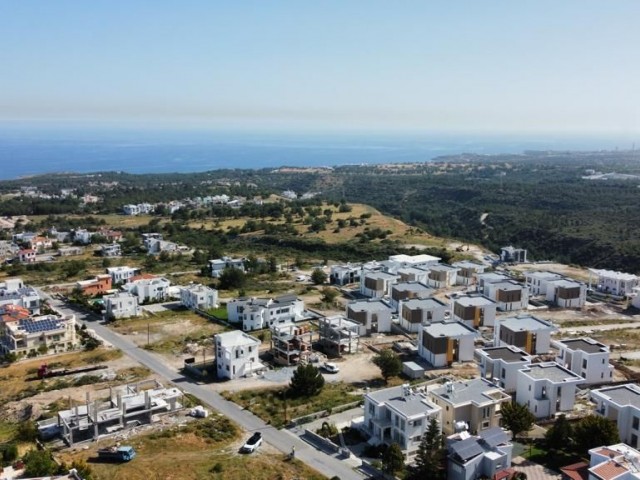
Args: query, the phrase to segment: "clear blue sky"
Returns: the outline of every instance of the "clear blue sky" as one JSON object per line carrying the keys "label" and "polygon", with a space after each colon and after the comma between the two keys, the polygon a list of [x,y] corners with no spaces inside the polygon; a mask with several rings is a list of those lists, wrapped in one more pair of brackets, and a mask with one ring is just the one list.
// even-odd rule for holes
{"label": "clear blue sky", "polygon": [[272,1],[52,0],[0,0],[0,119],[9,120],[51,119],[148,122],[159,121],[185,125],[283,126],[287,128],[370,128],[454,131],[511,132],[634,133],[640,131],[640,0],[377,1],[373,0]]}

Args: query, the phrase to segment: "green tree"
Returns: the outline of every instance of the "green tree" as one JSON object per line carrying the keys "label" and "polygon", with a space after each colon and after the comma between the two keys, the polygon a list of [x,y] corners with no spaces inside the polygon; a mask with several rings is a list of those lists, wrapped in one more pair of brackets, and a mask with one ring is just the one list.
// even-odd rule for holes
{"label": "green tree", "polygon": [[588,415],[580,420],[574,427],[574,438],[576,446],[576,450],[581,453],[585,453],[590,449],[599,446],[615,444],[619,442],[619,432],[616,423],[607,418],[596,415]]}
{"label": "green tree", "polygon": [[373,363],[380,368],[383,377],[386,383],[390,377],[399,375],[402,369],[402,363],[398,355],[391,350],[385,349],[373,358]]}
{"label": "green tree", "polygon": [[405,457],[400,447],[397,443],[392,443],[385,451],[382,457],[382,468],[383,472],[393,475],[403,470]]}
{"label": "green tree", "polygon": [[571,425],[567,420],[566,415],[562,414],[557,418],[555,422],[545,434],[545,441],[549,449],[556,450],[564,450],[570,447],[573,434],[573,430]]}
{"label": "green tree", "polygon": [[229,267],[223,270],[219,278],[220,285],[219,283],[220,288],[225,290],[236,289],[241,289],[245,286],[246,282],[246,274],[241,270],[237,268]]}
{"label": "green tree", "polygon": [[328,304],[333,305],[335,301],[339,294],[339,292],[333,288],[328,287],[324,287],[321,292],[321,299],[320,297],[321,302]]}
{"label": "green tree", "polygon": [[52,475],[57,472],[58,466],[52,457],[50,452],[47,450],[34,450],[32,449],[27,452],[23,458],[25,466],[25,475],[28,477],[43,477]]}
{"label": "green tree", "polygon": [[268,264],[268,268],[270,273],[276,273],[278,269],[277,259],[273,256],[271,256],[267,258]]}
{"label": "green tree", "polygon": [[16,433],[16,439],[23,442],[32,442],[36,440],[37,434],[37,429],[34,421],[27,420],[19,423]]}
{"label": "green tree", "polygon": [[533,414],[528,410],[527,406],[513,402],[511,403],[504,403],[501,410],[503,423],[506,428],[512,432],[514,439],[522,432],[528,432],[534,424],[535,418]]}
{"label": "green tree", "polygon": [[432,418],[422,439],[416,456],[414,465],[410,467],[407,480],[421,480],[427,478],[435,480],[444,480],[446,477],[446,450],[444,447],[444,436],[440,431],[439,422],[434,418]]}
{"label": "green tree", "polygon": [[294,396],[309,397],[314,396],[320,393],[325,382],[320,370],[311,364],[307,364],[305,365],[299,365],[293,374],[289,387],[289,395]]}
{"label": "green tree", "polygon": [[[18,448],[16,443],[9,443],[4,446],[0,452],[0,460],[5,464],[9,464],[15,461],[18,457]],[[1,469],[1,464],[0,467]]]}
{"label": "green tree", "polygon": [[327,276],[323,270],[318,268],[317,268],[315,269],[314,269],[311,275],[311,279],[314,285],[320,285],[325,283],[327,278]]}

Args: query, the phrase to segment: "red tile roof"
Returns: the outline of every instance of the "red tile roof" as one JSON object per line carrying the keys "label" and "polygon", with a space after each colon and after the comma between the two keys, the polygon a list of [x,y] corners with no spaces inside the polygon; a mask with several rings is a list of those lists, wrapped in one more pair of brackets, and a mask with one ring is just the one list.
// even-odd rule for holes
{"label": "red tile roof", "polygon": [[627,468],[614,460],[610,460],[595,467],[590,471],[594,474],[597,475],[600,479],[605,480],[612,480],[624,473],[628,472]]}
{"label": "red tile roof", "polygon": [[585,462],[579,462],[574,464],[573,464],[560,468],[561,472],[570,480],[588,480],[589,476],[589,463]]}

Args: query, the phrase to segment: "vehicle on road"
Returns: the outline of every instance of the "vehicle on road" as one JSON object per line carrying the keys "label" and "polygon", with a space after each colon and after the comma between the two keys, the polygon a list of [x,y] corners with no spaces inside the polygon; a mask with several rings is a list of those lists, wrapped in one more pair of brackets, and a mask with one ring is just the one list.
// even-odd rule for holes
{"label": "vehicle on road", "polygon": [[261,432],[256,432],[249,438],[245,444],[241,447],[240,452],[243,453],[252,453],[261,445],[263,440]]}
{"label": "vehicle on road", "polygon": [[321,367],[325,372],[330,373],[337,373],[339,372],[339,368],[335,363],[327,362],[326,362],[321,365]]}

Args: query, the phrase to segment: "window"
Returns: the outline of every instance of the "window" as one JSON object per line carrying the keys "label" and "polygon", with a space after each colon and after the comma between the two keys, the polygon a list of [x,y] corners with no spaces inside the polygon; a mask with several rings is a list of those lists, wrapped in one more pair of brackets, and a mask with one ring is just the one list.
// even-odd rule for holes
{"label": "window", "polygon": [[586,369],[587,367],[587,359],[583,359],[582,366],[582,368]]}
{"label": "window", "polygon": [[638,430],[640,423],[640,418],[634,416],[632,422],[632,427],[634,430]]}
{"label": "window", "polygon": [[502,368],[501,374],[501,378],[503,378],[504,379],[506,375],[506,371],[505,368]]}
{"label": "window", "polygon": [[529,385],[528,390],[529,391],[531,391],[532,387],[533,386]]}
{"label": "window", "polygon": [[638,447],[637,442],[638,444],[638,436],[634,434],[632,434],[631,437],[631,445],[633,448],[637,448]]}

